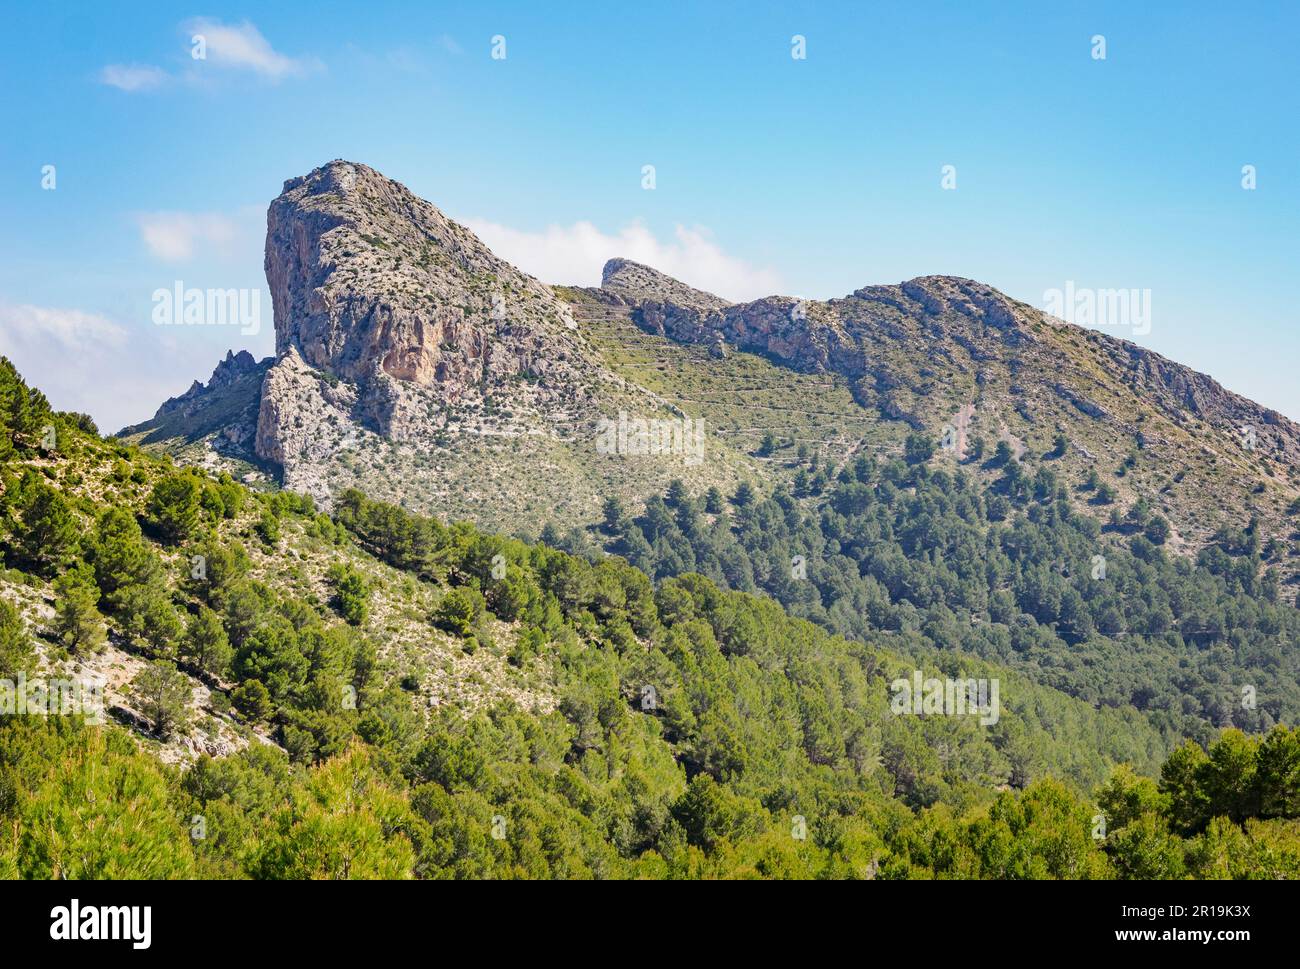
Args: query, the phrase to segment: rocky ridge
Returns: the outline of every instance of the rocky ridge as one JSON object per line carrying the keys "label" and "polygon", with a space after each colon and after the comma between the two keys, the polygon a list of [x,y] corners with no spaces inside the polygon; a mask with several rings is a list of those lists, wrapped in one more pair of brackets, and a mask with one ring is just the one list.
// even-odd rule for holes
{"label": "rocky ridge", "polygon": [[[645,330],[677,341],[708,345],[725,343],[798,369],[833,371],[854,380],[855,395],[890,419],[902,419],[921,429],[936,419],[913,404],[930,390],[936,373],[954,367],[970,380],[972,396],[992,379],[993,363],[1001,364],[1010,377],[1043,366],[1043,372],[1061,376],[1045,385],[1090,419],[1123,423],[1122,419],[1092,398],[1099,373],[1082,367],[1059,347],[1058,337],[1086,340],[1105,377],[1113,375],[1144,401],[1179,423],[1195,418],[1230,433],[1253,428],[1255,449],[1289,463],[1300,464],[1300,427],[1282,415],[1223,388],[1216,380],[1130,342],[1065,323],[974,280],[947,276],[920,277],[895,285],[868,285],[841,299],[821,302],[774,296],[734,305],[623,259],[608,262],[601,289],[604,298],[615,298],[631,307],[631,319]],[[1007,390],[1024,397],[1025,384],[1009,379]]]}
{"label": "rocky ridge", "polygon": [[207,396],[230,386],[243,377],[256,373],[261,365],[271,363],[269,358],[260,364],[247,350],[241,350],[237,353],[229,349],[225,358],[218,363],[207,384],[195,380],[186,392],[176,397],[170,398],[159,407],[154,417],[154,421],[175,413],[193,412],[204,401]]}
{"label": "rocky ridge", "polygon": [[[363,165],[338,160],[287,183],[268,211],[265,265],[274,304],[277,354],[274,362],[229,354],[207,382],[164,404],[152,422],[127,431],[148,443],[203,436],[279,472],[284,485],[328,502],[349,486],[447,516],[465,515],[490,526],[532,524],[540,517],[575,526],[595,521],[603,498],[613,494],[635,502],[679,475],[695,488],[747,479],[775,484],[786,472],[755,452],[764,432],[821,442],[832,465],[865,449],[897,453],[908,431],[959,441],[953,457],[969,464],[972,443],[1008,442],[1015,458],[1050,459],[1072,474],[1115,473],[1121,508],[1144,496],[1174,523],[1176,540],[1196,548],[1222,526],[1242,527],[1255,515],[1279,528],[1300,487],[1300,430],[1292,421],[1220,386],[1216,381],[1128,341],[1065,323],[974,280],[944,275],[863,287],[842,298],[820,301],[777,295],[735,304],[626,258],[606,263],[600,288],[551,288],[495,256],[474,235],[401,185]],[[708,460],[694,466],[593,453],[599,424],[626,414],[635,419],[708,418]],[[832,397],[847,390],[862,412],[848,416]],[[805,389],[798,400],[781,400],[781,387],[797,382]],[[702,357],[669,353],[671,347],[702,347]],[[835,429],[818,426],[827,415],[839,415]],[[1049,455],[1065,434],[1067,453]]]}

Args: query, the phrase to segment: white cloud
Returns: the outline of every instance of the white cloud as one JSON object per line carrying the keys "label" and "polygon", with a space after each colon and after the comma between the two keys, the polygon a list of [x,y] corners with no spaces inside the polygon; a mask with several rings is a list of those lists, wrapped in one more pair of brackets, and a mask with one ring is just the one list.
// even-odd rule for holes
{"label": "white cloud", "polygon": [[247,250],[257,249],[256,237],[261,231],[260,212],[254,208],[246,208],[234,215],[212,212],[160,211],[135,214],[135,219],[143,241],[153,256],[165,262],[178,263],[189,261],[197,255],[212,255],[225,259],[237,258]]}
{"label": "white cloud", "polygon": [[102,316],[73,309],[48,308],[30,305],[0,306],[0,347],[15,349],[21,344],[56,343],[66,349],[82,351],[100,347],[119,347],[126,341],[126,332],[124,328]]}
{"label": "white cloud", "polygon": [[100,315],[72,309],[0,304],[0,354],[6,355],[29,383],[42,391],[56,409],[91,413],[103,431],[114,431],[134,415],[151,413],[164,398],[157,396],[170,385],[156,376],[160,368],[140,366],[124,327]]}
{"label": "white cloud", "polygon": [[99,78],[102,83],[127,92],[135,92],[148,90],[158,87],[168,79],[167,73],[160,68],[152,65],[134,64],[128,65],[112,64],[106,66],[101,70]]}
{"label": "white cloud", "polygon": [[676,225],[673,241],[661,241],[640,222],[630,223],[611,236],[585,220],[569,226],[552,225],[540,232],[523,231],[480,219],[470,219],[465,222],[496,254],[546,282],[579,285],[599,285],[603,265],[609,258],[622,257],[643,263],[695,287],[732,300],[749,300],[780,292],[780,278],[773,270],[756,267],[723,251],[705,228]]}
{"label": "white cloud", "polygon": [[231,70],[249,71],[269,80],[277,81],[286,77],[301,75],[320,67],[319,62],[311,58],[294,58],[276,51],[269,42],[252,23],[245,21],[239,24],[227,24],[208,18],[195,18],[183,23],[182,28],[192,36],[202,35],[206,48],[206,63]]}
{"label": "white cloud", "polygon": [[[56,409],[89,413],[103,433],[113,433],[122,427],[148,419],[163,401],[184,391],[192,378],[206,379],[227,348],[240,349],[246,341],[227,328],[165,328],[123,325],[99,314],[73,309],[0,303],[0,355],[7,356],[29,384],[41,390]],[[257,355],[268,349],[264,340],[247,347]]]}

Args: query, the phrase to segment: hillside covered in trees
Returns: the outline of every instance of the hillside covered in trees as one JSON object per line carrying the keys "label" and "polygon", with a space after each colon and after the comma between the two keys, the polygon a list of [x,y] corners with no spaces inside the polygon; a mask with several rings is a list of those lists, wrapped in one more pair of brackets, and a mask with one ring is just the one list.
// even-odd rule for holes
{"label": "hillside covered in trees", "polygon": [[[839,469],[799,467],[792,491],[779,487],[767,499],[745,485],[726,500],[718,491],[693,497],[678,483],[648,501],[640,514],[627,514],[618,502],[607,503],[602,542],[656,578],[695,570],[730,588],[768,593],[794,614],[850,638],[886,643],[909,653],[926,646],[972,654],[1023,671],[1035,680],[1102,707],[1139,709],[1163,730],[1208,741],[1214,729],[1232,725],[1258,733],[1300,716],[1300,610],[1283,597],[1253,525],[1219,535],[1215,545],[1192,558],[1166,551],[1167,524],[1140,503],[1103,526],[1080,505],[1107,501],[1096,481],[1070,490],[1047,465],[1030,475],[1006,454],[990,459],[1002,472],[988,488],[959,468],[954,474],[925,463],[932,444],[915,437],[908,442],[908,458],[882,462],[863,457]],[[552,535],[555,541],[579,551],[583,537]]]}
{"label": "hillside covered in trees", "polygon": [[[106,717],[8,712],[0,718],[0,874],[8,877],[459,878],[713,877],[928,878],[1295,877],[1300,874],[1300,735],[1279,723],[1294,718],[1294,659],[1268,646],[1295,631],[1293,610],[1273,602],[1267,581],[1243,567],[1259,550],[1205,556],[1199,566],[1163,557],[1150,521],[1103,552],[1053,482],[1007,480],[997,492],[979,493],[922,463],[849,467],[809,496],[689,497],[678,488],[633,519],[611,507],[606,537],[626,556],[583,555],[423,517],[350,491],[325,516],[307,499],[185,469],[98,434],[87,418],[57,413],[0,360],[0,678],[7,682],[103,675]],[[1002,704],[996,719],[899,713],[890,686],[919,670],[928,676],[997,680]],[[1214,699],[1249,674],[1259,705],[1244,721]],[[1108,585],[1070,584],[1095,554],[1106,554]],[[1219,621],[1224,642],[1196,632]]]}

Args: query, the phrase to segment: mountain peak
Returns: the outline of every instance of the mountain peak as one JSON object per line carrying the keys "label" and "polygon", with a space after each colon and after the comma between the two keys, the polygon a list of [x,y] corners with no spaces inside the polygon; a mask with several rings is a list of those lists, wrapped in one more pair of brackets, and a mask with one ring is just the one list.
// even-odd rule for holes
{"label": "mountain peak", "polygon": [[399,183],[362,164],[338,159],[285,183],[284,191],[269,205],[265,266],[274,309],[277,355],[294,345],[307,364],[354,381],[368,381],[377,373],[424,385],[447,381],[466,383],[479,380],[492,352],[488,333],[504,322],[563,329],[566,311],[548,288],[495,255],[474,234]]}
{"label": "mountain peak", "polygon": [[386,182],[392,181],[370,167],[363,164],[336,158],[304,175],[292,177],[284,182],[282,194],[288,193],[302,186],[307,186],[309,194],[322,194],[330,192],[349,192],[355,189],[358,177],[364,180],[380,180]]}
{"label": "mountain peak", "polygon": [[668,303],[699,309],[720,309],[732,304],[718,296],[692,287],[647,265],[622,257],[609,259],[603,266],[601,288],[635,302],[648,301]]}
{"label": "mountain peak", "polygon": [[614,383],[572,319],[570,308],[547,286],[496,255],[470,231],[404,186],[365,165],[337,159],[287,183],[268,210],[265,267],[273,304],[278,362],[266,376],[257,423],[256,454],[284,468],[284,482],[324,498],[323,471],[333,448],[351,446],[350,432],[364,429],[390,441],[434,448],[449,421],[474,420],[477,430],[507,414],[512,424],[540,435],[552,430],[545,417],[559,413],[566,422],[592,411],[596,388]]}

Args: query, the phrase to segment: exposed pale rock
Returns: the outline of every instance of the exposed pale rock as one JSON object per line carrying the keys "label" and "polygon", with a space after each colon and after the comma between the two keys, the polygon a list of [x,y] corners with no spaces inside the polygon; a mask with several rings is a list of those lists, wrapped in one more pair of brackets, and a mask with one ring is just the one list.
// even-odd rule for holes
{"label": "exposed pale rock", "polygon": [[[269,210],[265,265],[274,308],[278,364],[266,380],[257,438],[257,454],[286,468],[318,456],[288,418],[297,406],[318,410],[322,402],[388,440],[421,442],[442,428],[449,404],[473,413],[484,408],[490,396],[495,407],[525,414],[584,407],[596,385],[606,380],[566,305],[546,286],[494,255],[471,233],[401,185],[362,165],[338,160],[288,182]],[[350,387],[347,400],[342,393],[319,395],[307,378],[309,369],[331,375]]]}
{"label": "exposed pale rock", "polygon": [[444,397],[455,400],[472,382],[534,370],[562,350],[574,355],[580,349],[568,323],[568,309],[546,286],[495,256],[470,232],[396,182],[363,165],[337,161],[285,183],[284,191],[269,207],[265,265],[274,308],[277,355],[294,345],[306,363],[362,385],[380,374],[423,385],[439,384]]}
{"label": "exposed pale rock", "polygon": [[245,376],[255,373],[261,366],[247,350],[240,350],[237,354],[228,350],[226,357],[218,363],[206,385],[196,379],[184,394],[169,399],[161,405],[155,415],[155,420],[165,416],[190,409],[207,395],[212,392],[228,386]]}

